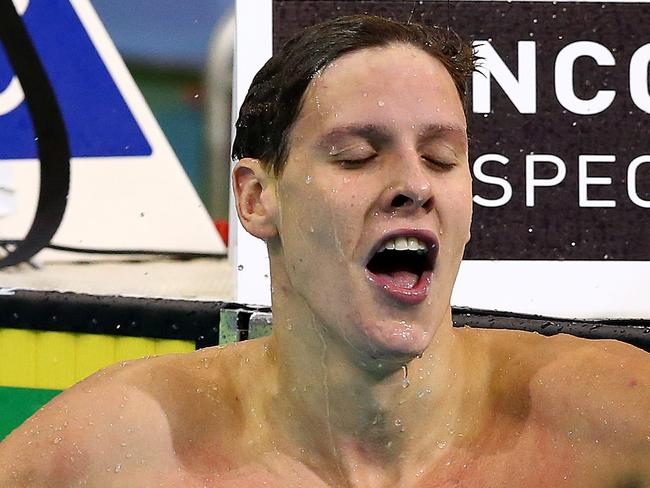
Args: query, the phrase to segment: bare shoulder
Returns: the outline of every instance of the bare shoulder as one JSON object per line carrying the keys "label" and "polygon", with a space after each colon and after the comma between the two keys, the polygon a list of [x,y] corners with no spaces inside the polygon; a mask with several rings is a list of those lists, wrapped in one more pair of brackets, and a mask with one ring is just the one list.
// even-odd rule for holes
{"label": "bare shoulder", "polygon": [[636,347],[619,341],[583,339],[564,334],[548,337],[528,332],[486,329],[478,331],[468,331],[474,351],[480,350],[492,370],[490,383],[495,399],[494,406],[507,415],[514,413],[519,416],[537,441],[541,438],[551,439],[550,446],[564,446],[566,453],[587,477],[599,465],[598,476],[611,481],[611,486],[628,486],[620,480],[638,480],[632,486],[650,486],[650,466],[647,461],[650,457],[650,354]]}
{"label": "bare shoulder", "polygon": [[93,375],[60,394],[17,429],[0,444],[0,486],[52,486],[66,486],[101,472],[141,471],[161,465],[171,470],[177,461],[176,452],[183,449],[185,440],[192,435],[191,430],[201,425],[206,411],[215,411],[222,399],[237,381],[230,372],[236,371],[235,363],[240,355],[235,348],[214,348],[187,354],[170,355],[127,362],[111,366]]}
{"label": "bare shoulder", "polygon": [[634,346],[615,340],[592,340],[578,338],[563,334],[545,339],[545,347],[554,350],[546,363],[542,365],[536,376],[534,391],[541,400],[550,393],[557,399],[558,395],[570,404],[580,408],[596,405],[599,410],[616,411],[625,415],[628,419],[636,417],[635,412],[643,412],[646,418],[650,412],[650,354]]}
{"label": "bare shoulder", "polygon": [[550,352],[539,354],[545,359],[530,380],[530,393],[533,412],[538,422],[567,441],[576,450],[607,461],[611,475],[618,473],[631,473],[650,484],[650,465],[646,464],[650,456],[650,354],[634,346],[615,340],[594,340],[578,338],[563,334],[543,339],[542,347]]}
{"label": "bare shoulder", "polygon": [[584,453],[591,452],[594,459],[600,459],[607,467],[612,480],[623,479],[637,480],[629,486],[650,486],[650,466],[647,461],[650,457],[650,354],[634,346],[616,340],[590,340],[564,336],[558,336],[548,339],[549,347],[557,349],[557,355],[537,373],[531,384],[531,396],[537,416],[573,446]]}
{"label": "bare shoulder", "polygon": [[627,386],[633,391],[650,383],[650,354],[636,347],[617,340],[604,340],[586,339],[564,334],[559,334],[548,337],[534,332],[500,329],[476,329],[464,328],[463,331],[471,343],[474,350],[482,350],[482,354],[488,354],[493,363],[499,364],[505,361],[517,361],[526,367],[536,378],[554,383],[564,384],[564,380],[611,381],[618,383],[627,381]]}
{"label": "bare shoulder", "polygon": [[650,354],[634,346],[615,340],[600,340],[580,338],[565,334],[548,337],[536,333],[504,330],[486,330],[480,332],[481,340],[489,351],[494,364],[513,363],[526,372],[531,397],[548,414],[561,413],[561,418],[571,418],[571,410],[582,416],[595,410],[609,412],[612,419],[624,418],[626,426],[638,429],[639,434],[650,435],[650,381]]}
{"label": "bare shoulder", "polygon": [[[56,397],[18,428],[0,444],[0,481],[2,486],[31,486],[65,484],[71,483],[85,472],[93,470],[99,453],[106,451],[102,456],[103,464],[117,466],[112,450],[105,448],[117,441],[117,445],[128,440],[131,428],[148,428],[153,424],[156,430],[160,430],[163,414],[155,403],[143,392],[130,384],[127,378],[148,367],[148,360],[125,363],[107,368],[77,384]],[[141,414],[143,407],[150,413],[146,417]],[[141,408],[134,408],[137,403]],[[140,421],[148,421],[144,425]]]}

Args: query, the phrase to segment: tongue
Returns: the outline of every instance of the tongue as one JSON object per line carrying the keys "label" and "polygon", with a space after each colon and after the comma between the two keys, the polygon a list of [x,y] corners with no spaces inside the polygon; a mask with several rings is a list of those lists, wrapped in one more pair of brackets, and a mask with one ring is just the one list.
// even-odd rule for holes
{"label": "tongue", "polygon": [[392,280],[397,287],[408,289],[412,289],[416,284],[419,278],[419,275],[415,273],[403,270],[391,272],[389,275]]}

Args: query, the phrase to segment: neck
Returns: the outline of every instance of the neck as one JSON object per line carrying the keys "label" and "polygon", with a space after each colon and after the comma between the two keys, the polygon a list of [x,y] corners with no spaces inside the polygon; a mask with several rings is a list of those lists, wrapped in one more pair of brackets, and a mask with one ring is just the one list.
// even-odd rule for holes
{"label": "neck", "polygon": [[299,456],[337,486],[375,486],[404,479],[404,473],[423,473],[446,456],[455,445],[462,443],[465,432],[476,432],[480,419],[476,405],[480,389],[475,376],[469,385],[463,341],[452,327],[450,310],[440,321],[433,340],[421,356],[402,363],[358,360],[363,353],[332,337],[310,310],[285,307],[274,301],[274,323],[270,346],[276,367],[278,389],[270,409],[278,418],[274,425],[284,426],[289,446],[304,454]]}

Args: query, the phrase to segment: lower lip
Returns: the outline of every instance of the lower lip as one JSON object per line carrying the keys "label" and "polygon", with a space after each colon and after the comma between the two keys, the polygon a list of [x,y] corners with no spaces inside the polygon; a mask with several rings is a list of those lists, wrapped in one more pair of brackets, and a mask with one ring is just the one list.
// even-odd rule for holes
{"label": "lower lip", "polygon": [[384,293],[394,300],[402,303],[414,305],[420,303],[425,300],[428,295],[431,282],[432,271],[425,271],[420,277],[414,287],[409,289],[396,286],[392,280],[382,275],[375,274],[366,269],[366,275],[369,281],[379,288]]}

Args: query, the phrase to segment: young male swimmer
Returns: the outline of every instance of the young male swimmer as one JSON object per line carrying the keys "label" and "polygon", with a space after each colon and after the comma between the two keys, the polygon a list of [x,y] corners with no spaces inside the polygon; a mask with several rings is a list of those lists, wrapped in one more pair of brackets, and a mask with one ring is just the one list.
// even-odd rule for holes
{"label": "young male swimmer", "polygon": [[590,341],[562,335],[550,338],[524,332],[451,328],[450,295],[469,232],[472,205],[465,116],[466,80],[473,68],[472,49],[447,30],[402,24],[369,16],[340,18],[306,30],[291,41],[257,75],[241,113],[235,147],[234,185],[240,218],[245,228],[268,244],[272,274],[274,323],[271,337],[225,347],[131,362],[104,370],[60,395],[10,436],[0,447],[0,486],[7,487],[339,487],[430,488],[437,487],[603,487],[650,487],[650,356],[637,348],[614,341]]}

